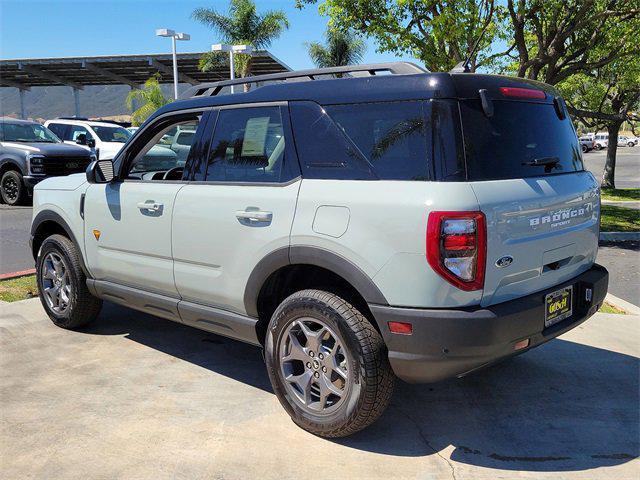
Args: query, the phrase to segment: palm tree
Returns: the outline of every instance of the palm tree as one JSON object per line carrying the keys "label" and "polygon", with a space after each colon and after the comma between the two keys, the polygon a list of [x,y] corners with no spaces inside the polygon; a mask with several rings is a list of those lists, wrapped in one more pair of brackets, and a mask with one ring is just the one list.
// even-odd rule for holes
{"label": "palm tree", "polygon": [[[171,101],[164,96],[159,81],[161,76],[157,75],[150,78],[146,81],[141,89],[135,89],[130,91],[126,99],[126,106],[133,112],[131,117],[133,126],[139,126],[152,114],[159,108]],[[140,102],[141,106],[134,111],[134,103]]]}
{"label": "palm tree", "polygon": [[[250,45],[257,49],[265,49],[290,26],[284,11],[278,10],[258,14],[253,0],[230,0],[228,15],[224,15],[213,9],[203,8],[198,8],[193,11],[192,18],[208,26],[221,37],[222,42],[230,44],[241,44]],[[205,72],[228,64],[227,54],[219,52],[211,52],[203,55],[199,63],[200,69]],[[242,77],[251,76],[251,55],[238,54],[234,56],[236,76]]]}
{"label": "palm tree", "polygon": [[360,63],[366,50],[365,42],[359,37],[351,31],[343,31],[332,28],[328,28],[325,35],[326,46],[316,42],[307,44],[308,53],[314,63],[320,68],[342,66]]}

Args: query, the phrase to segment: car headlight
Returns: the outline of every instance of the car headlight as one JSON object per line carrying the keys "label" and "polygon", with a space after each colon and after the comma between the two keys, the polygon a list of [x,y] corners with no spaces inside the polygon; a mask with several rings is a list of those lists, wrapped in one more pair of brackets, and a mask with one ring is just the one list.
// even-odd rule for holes
{"label": "car headlight", "polygon": [[28,154],[29,168],[32,174],[44,174],[44,167],[43,163],[44,157],[43,155],[38,155]]}

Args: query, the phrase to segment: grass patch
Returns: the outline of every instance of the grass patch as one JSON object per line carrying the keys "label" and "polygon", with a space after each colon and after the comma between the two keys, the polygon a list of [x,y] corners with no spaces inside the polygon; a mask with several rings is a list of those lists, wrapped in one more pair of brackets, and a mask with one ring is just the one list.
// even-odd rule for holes
{"label": "grass patch", "polygon": [[7,302],[12,302],[26,299],[34,297],[38,295],[38,290],[35,275],[28,275],[30,276],[21,277],[13,279],[0,281],[0,300]]}
{"label": "grass patch", "polygon": [[640,188],[615,189],[607,188],[602,188],[601,195],[602,199],[612,201],[640,201]]}
{"label": "grass patch", "polygon": [[636,232],[640,231],[640,210],[636,210],[619,206],[609,205],[601,205],[601,232]]}
{"label": "grass patch", "polygon": [[607,302],[603,302],[602,306],[600,307],[599,312],[603,313],[616,314],[626,314],[626,312],[611,304]]}

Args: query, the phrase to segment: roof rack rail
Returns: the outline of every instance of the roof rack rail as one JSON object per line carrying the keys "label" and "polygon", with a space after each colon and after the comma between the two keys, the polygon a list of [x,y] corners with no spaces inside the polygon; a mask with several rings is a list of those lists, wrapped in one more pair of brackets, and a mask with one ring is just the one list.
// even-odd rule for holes
{"label": "roof rack rail", "polygon": [[260,83],[274,81],[303,81],[316,80],[316,77],[328,75],[347,74],[351,74],[351,76],[373,76],[379,74],[378,72],[385,72],[396,75],[428,73],[428,71],[411,62],[391,62],[387,63],[364,64],[294,71],[254,76],[201,84],[193,87],[184,92],[180,97],[180,99],[204,96],[217,96],[224,87],[254,83]]}

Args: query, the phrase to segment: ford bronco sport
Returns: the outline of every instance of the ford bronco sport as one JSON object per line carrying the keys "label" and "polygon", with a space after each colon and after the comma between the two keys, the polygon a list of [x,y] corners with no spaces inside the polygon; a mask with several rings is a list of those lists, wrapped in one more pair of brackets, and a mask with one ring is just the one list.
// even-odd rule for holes
{"label": "ford bronco sport", "polygon": [[[563,101],[551,86],[518,78],[473,74],[429,73],[412,64],[398,63],[291,72],[196,86],[182,99],[159,109],[130,139],[113,161],[93,161],[85,174],[43,181],[35,190],[32,243],[42,304],[56,326],[77,329],[96,318],[103,299],[263,347],[269,378],[282,405],[299,426],[326,438],[349,435],[372,423],[389,404],[395,377],[411,382],[431,382],[462,375],[537,346],[579,325],[596,312],[607,292],[608,271],[595,264],[599,231],[599,185],[583,167],[580,145]],[[176,129],[193,132],[186,153],[161,139]],[[230,85],[255,84],[249,92],[226,94]]]}

